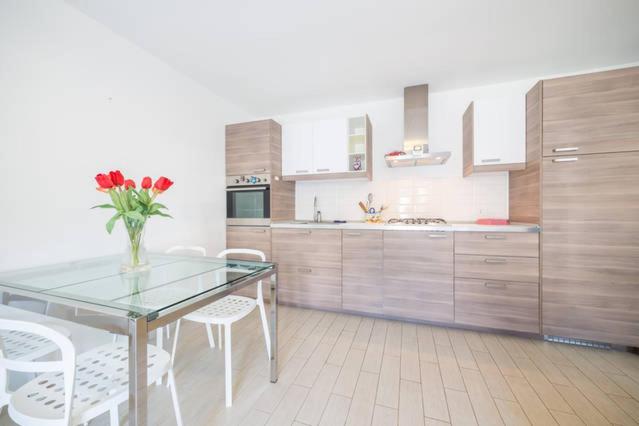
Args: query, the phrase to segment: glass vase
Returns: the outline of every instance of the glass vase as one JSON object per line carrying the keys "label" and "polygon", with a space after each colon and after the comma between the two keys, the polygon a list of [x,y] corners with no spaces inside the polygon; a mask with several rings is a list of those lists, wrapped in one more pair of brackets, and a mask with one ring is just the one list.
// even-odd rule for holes
{"label": "glass vase", "polygon": [[148,259],[144,239],[144,229],[143,227],[139,229],[131,228],[127,229],[127,243],[121,266],[121,271],[127,273],[146,271],[150,269],[151,266]]}

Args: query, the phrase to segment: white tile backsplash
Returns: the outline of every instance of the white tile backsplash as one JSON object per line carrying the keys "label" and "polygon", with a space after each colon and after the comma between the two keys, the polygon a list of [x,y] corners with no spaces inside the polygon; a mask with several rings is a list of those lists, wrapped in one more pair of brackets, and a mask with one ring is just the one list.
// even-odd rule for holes
{"label": "white tile backsplash", "polygon": [[370,182],[356,181],[296,182],[296,218],[301,219],[311,219],[313,215],[313,198],[317,195],[323,220],[362,220],[364,216],[357,204],[359,200],[365,203],[369,192],[374,194],[373,205],[377,208],[383,204],[389,207],[384,213],[384,218],[397,217],[441,217],[449,221],[473,221],[480,217],[508,218],[508,173],[502,172],[466,177],[442,177],[438,178],[422,177],[383,180]]}

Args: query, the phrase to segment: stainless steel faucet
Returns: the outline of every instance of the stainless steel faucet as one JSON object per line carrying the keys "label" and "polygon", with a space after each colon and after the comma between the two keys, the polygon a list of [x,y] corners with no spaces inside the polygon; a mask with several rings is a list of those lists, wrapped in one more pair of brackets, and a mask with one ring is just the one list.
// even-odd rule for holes
{"label": "stainless steel faucet", "polygon": [[321,222],[321,211],[318,210],[318,201],[317,196],[314,196],[313,217],[313,221],[317,223]]}

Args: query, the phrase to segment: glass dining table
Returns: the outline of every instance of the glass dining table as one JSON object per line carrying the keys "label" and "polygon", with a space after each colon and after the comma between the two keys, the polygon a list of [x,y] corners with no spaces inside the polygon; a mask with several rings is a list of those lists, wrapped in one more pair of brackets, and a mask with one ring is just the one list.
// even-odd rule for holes
{"label": "glass dining table", "polygon": [[277,376],[277,266],[271,263],[203,257],[195,257],[161,254],[149,254],[151,267],[148,271],[129,273],[120,272],[120,256],[110,256],[0,273],[0,290],[4,295],[4,301],[13,294],[45,302],[50,315],[127,336],[129,348],[129,424],[139,426],[147,425],[147,351],[148,333],[173,322],[185,315],[249,285],[268,278],[270,290],[270,319],[269,323],[271,342],[270,381],[276,383]]}

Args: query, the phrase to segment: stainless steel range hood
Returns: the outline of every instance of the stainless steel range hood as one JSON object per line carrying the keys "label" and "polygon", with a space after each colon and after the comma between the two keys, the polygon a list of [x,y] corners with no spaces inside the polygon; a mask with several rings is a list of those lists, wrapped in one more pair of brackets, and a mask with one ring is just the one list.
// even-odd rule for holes
{"label": "stainless steel range hood", "polygon": [[388,167],[401,167],[444,164],[450,158],[451,152],[439,152],[433,153],[429,152],[428,135],[428,84],[413,86],[404,88],[404,141],[402,154],[398,155],[386,155],[385,160]]}

